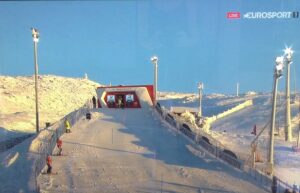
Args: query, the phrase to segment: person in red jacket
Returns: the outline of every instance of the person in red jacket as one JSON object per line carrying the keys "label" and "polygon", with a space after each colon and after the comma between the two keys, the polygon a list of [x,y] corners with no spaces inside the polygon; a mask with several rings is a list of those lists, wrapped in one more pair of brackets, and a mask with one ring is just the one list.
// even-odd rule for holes
{"label": "person in red jacket", "polygon": [[59,137],[57,140],[58,156],[59,154],[59,156],[62,155],[62,141]]}
{"label": "person in red jacket", "polygon": [[52,159],[50,155],[48,155],[46,160],[47,162],[47,168],[48,166],[47,170],[47,174],[51,174],[52,172]]}

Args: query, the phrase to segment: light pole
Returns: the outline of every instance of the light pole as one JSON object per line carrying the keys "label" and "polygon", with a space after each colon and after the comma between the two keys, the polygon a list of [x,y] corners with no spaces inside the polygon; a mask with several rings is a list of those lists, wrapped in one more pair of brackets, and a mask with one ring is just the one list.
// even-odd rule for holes
{"label": "light pole", "polygon": [[237,97],[239,97],[239,83],[237,83],[236,94]]}
{"label": "light pole", "polygon": [[198,83],[199,95],[199,105],[198,116],[201,117],[202,117],[202,91],[204,87],[204,84],[200,82]]}
{"label": "light pole", "polygon": [[269,174],[273,174],[274,160],[274,137],[275,123],[276,117],[275,119],[276,113],[276,109],[277,93],[278,79],[282,76],[282,72],[284,67],[284,59],[282,56],[276,58],[276,64],[274,72],[274,79],[273,92],[273,96],[272,103],[273,101],[272,108],[271,121],[270,138],[269,151],[268,162],[268,166],[267,170]]}
{"label": "light pole", "polygon": [[154,103],[155,107],[157,103],[157,84],[158,68],[158,58],[157,56],[153,56],[152,58],[151,56],[151,62],[153,63],[154,67],[154,102],[155,104]]}
{"label": "light pole", "polygon": [[34,57],[35,73],[35,88],[36,104],[36,131],[38,134],[39,130],[39,118],[38,101],[38,70],[37,53],[37,44],[39,40],[39,31],[37,29],[33,28],[31,28],[32,32],[32,34],[34,45]]}
{"label": "light pole", "polygon": [[290,49],[292,48],[286,48],[284,52],[286,53],[284,55],[287,68],[286,81],[286,117],[285,134],[285,140],[287,141],[291,141],[292,139],[291,121],[291,117],[290,102],[290,66],[292,63],[292,58],[293,50]]}

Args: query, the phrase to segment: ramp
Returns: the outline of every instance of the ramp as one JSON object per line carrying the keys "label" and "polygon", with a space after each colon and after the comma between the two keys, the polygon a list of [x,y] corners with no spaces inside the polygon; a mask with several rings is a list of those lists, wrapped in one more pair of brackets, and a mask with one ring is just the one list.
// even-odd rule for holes
{"label": "ramp", "polygon": [[147,109],[103,109],[92,112],[92,120],[88,121],[83,118],[77,124],[73,126],[71,134],[64,134],[62,138],[63,142],[63,152],[66,156],[53,157],[53,170],[58,172],[58,175],[40,175],[38,181],[42,191],[53,192],[117,192],[121,193],[128,192],[142,192],[146,193],[161,192],[221,192],[262,192],[267,192],[258,187],[246,176],[242,173],[205,155],[198,157],[191,152],[197,153],[187,140],[167,129],[154,114],[152,110]]}

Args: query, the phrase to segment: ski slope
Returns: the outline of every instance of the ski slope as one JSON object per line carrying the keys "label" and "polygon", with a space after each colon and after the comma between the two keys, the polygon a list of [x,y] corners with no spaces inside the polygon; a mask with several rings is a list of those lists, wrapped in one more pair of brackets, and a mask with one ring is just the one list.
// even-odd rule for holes
{"label": "ski slope", "polygon": [[138,192],[146,193],[163,192],[189,193],[190,192],[252,192],[258,193],[267,191],[257,186],[244,174],[210,157],[209,155],[197,156],[192,153],[196,151],[187,140],[173,132],[159,120],[151,109],[107,109],[95,110],[92,112],[93,120],[86,120],[84,117],[72,127],[72,133],[62,135],[64,156],[53,156],[53,171],[59,173],[56,175],[41,175],[37,178],[42,192],[110,192],[115,193]]}

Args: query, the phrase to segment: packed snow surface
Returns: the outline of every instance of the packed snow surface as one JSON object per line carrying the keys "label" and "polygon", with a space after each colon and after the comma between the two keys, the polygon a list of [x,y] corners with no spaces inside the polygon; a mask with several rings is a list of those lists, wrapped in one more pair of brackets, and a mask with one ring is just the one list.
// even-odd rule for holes
{"label": "packed snow surface", "polygon": [[264,192],[266,191],[256,186],[245,174],[230,167],[206,155],[198,157],[191,152],[197,152],[186,139],[168,129],[161,122],[151,109],[130,109],[126,110],[118,109],[100,109],[92,112],[92,120],[83,119],[78,122],[72,128],[72,133],[63,135],[63,152],[64,156],[53,156],[53,171],[59,173],[56,175],[46,175],[40,174],[38,182],[43,192],[118,192],[122,193],[131,192],[180,192],[184,193],[193,192]]}

